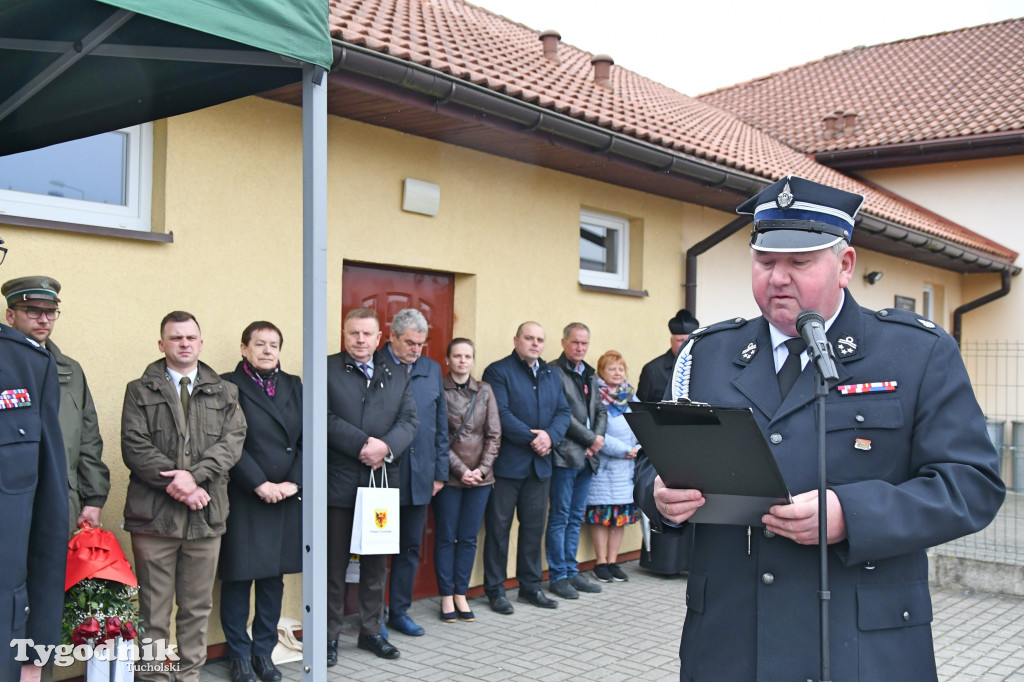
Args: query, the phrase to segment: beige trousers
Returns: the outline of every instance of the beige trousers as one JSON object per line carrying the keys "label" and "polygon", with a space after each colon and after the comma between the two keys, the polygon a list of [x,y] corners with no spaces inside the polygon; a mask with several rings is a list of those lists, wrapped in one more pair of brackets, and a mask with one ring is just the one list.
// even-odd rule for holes
{"label": "beige trousers", "polygon": [[[206,661],[208,619],[212,610],[212,596],[221,541],[220,537],[191,540],[133,533],[131,538],[140,590],[139,595],[140,613],[145,631],[139,644],[141,650],[146,638],[169,642],[172,608],[176,602],[178,610],[175,621],[175,638],[177,643],[178,669],[174,676],[176,682],[198,682],[201,670]],[[136,670],[135,679],[144,682],[171,681],[170,671]]]}

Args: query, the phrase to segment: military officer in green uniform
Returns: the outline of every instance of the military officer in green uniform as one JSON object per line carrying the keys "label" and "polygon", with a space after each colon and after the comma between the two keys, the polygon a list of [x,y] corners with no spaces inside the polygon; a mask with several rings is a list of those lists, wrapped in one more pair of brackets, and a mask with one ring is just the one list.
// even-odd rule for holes
{"label": "military officer in green uniform", "polygon": [[[67,478],[58,419],[59,392],[56,365],[52,357],[32,339],[6,325],[0,324],[0,521],[0,654],[0,682],[38,680],[42,669],[30,661],[16,660],[18,648],[10,644],[15,639],[32,639],[35,645],[59,645],[67,544],[67,524],[68,509]],[[7,250],[0,246],[0,262]]]}
{"label": "military officer in green uniform", "polygon": [[[993,519],[1005,496],[998,459],[955,341],[934,322],[898,309],[875,311],[860,307],[846,290],[855,270],[856,255],[849,241],[863,196],[792,176],[783,178],[740,206],[738,212],[755,216],[751,240],[752,290],[763,316],[750,320],[739,318],[694,331],[677,358],[670,396],[752,410],[794,498],[791,504],[773,506],[762,518],[763,527],[693,523],[694,543],[686,597],[687,609],[680,646],[681,680],[806,680],[819,678],[818,514],[815,373],[795,327],[802,310],[815,309],[825,321],[826,336],[835,350],[839,380],[826,395],[827,523],[831,680],[936,680],[926,549],[981,529]],[[634,495],[656,531],[678,532],[705,499],[700,490],[667,488],[647,461],[639,463]]]}
{"label": "military officer in green uniform", "polygon": [[61,284],[54,279],[44,276],[27,276],[8,281],[0,288],[0,292],[7,300],[6,320],[9,325],[34,340],[55,358],[60,389],[59,417],[65,453],[69,486],[69,533],[73,533],[83,522],[98,527],[100,520],[100,511],[106,500],[110,487],[109,469],[102,461],[102,441],[99,430],[96,409],[81,365],[61,351],[51,337],[60,311],[58,307]]}

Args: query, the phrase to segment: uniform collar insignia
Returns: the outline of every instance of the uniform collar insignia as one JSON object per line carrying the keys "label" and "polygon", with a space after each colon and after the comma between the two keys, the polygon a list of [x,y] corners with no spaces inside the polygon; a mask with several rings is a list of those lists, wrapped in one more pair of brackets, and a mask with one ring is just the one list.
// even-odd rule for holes
{"label": "uniform collar insignia", "polygon": [[776,203],[779,208],[783,210],[787,209],[793,205],[794,197],[791,192],[790,186],[788,180],[782,191],[776,198]]}
{"label": "uniform collar insignia", "polygon": [[924,327],[929,329],[933,329],[937,326],[932,322],[923,318],[918,318],[917,321]]}
{"label": "uniform collar insignia", "polygon": [[747,345],[741,352],[740,356],[744,362],[749,362],[755,355],[757,351],[757,346],[755,342],[751,341]]}
{"label": "uniform collar insignia", "polygon": [[851,335],[847,334],[838,339],[837,344],[839,354],[843,357],[847,357],[856,352],[857,348],[857,342]]}

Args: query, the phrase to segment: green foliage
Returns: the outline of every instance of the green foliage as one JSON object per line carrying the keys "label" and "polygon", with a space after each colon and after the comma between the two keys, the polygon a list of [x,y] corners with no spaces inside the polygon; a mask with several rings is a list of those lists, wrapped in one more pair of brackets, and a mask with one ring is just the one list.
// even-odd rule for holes
{"label": "green foliage", "polygon": [[65,592],[61,639],[63,644],[73,644],[73,632],[88,618],[95,618],[102,628],[108,618],[117,617],[124,623],[131,623],[140,634],[142,629],[139,623],[139,613],[137,600],[138,588],[107,579],[94,578],[82,580]]}

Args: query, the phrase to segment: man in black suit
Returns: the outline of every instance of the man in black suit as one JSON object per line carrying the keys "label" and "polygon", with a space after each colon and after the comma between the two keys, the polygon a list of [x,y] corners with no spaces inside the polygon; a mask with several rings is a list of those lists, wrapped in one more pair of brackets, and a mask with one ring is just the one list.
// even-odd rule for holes
{"label": "man in black suit", "polygon": [[684,308],[679,310],[674,317],[667,322],[670,333],[670,349],[663,354],[644,365],[639,378],[636,396],[641,402],[656,402],[662,400],[670,379],[676,355],[681,347],[685,344],[692,332],[699,328],[699,323],[689,310]]}
{"label": "man in black suit", "polygon": [[[327,459],[328,469],[328,620],[327,666],[337,665],[338,640],[343,624],[346,568],[348,564],[357,489],[369,485],[371,472],[385,466],[390,487],[399,487],[399,458],[412,442],[419,424],[407,373],[395,371],[386,354],[376,351],[381,335],[377,314],[368,308],[357,308],[346,314],[343,330],[345,350],[327,359],[328,387]],[[398,658],[401,653],[381,633],[387,572],[387,555],[361,555],[360,560],[359,603],[360,629],[357,646],[388,660]]]}
{"label": "man in black suit", "polygon": [[[40,678],[41,667],[19,655],[19,648],[11,645],[13,639],[31,639],[35,645],[59,645],[67,546],[68,482],[58,417],[59,391],[56,365],[52,356],[33,341],[6,325],[0,324],[0,444],[0,546],[4,549],[0,564],[0,681],[34,681]],[[35,659],[35,650],[28,648],[28,659]],[[7,249],[0,247],[0,263]]]}

